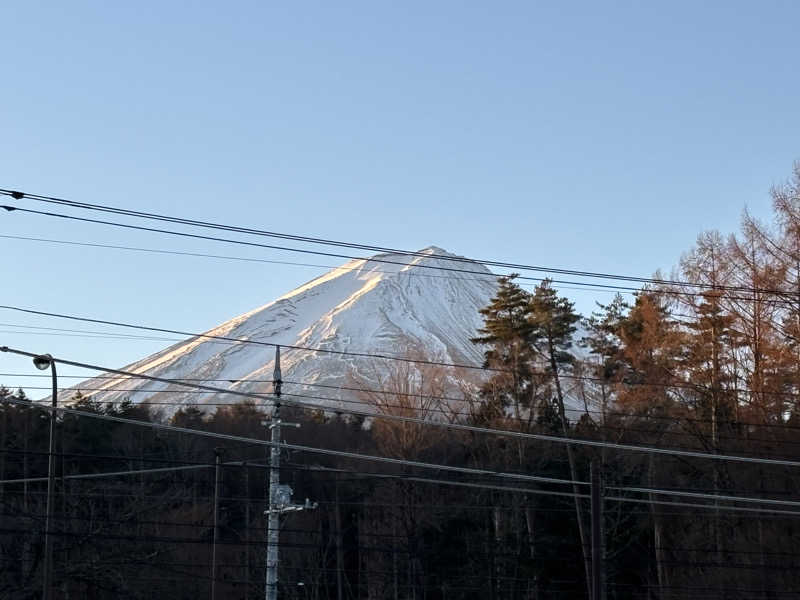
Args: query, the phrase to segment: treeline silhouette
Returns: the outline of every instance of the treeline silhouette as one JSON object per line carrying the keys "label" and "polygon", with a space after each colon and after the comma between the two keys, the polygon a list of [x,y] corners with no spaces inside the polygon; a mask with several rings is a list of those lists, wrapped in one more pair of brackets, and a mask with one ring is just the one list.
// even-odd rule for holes
{"label": "treeline silhouette", "polygon": [[[281,480],[294,488],[296,502],[310,497],[320,506],[282,519],[280,585],[281,598],[559,598],[585,596],[580,539],[569,487],[518,485],[492,478],[467,477],[292,452],[285,455]],[[54,581],[56,598],[207,598],[210,592],[213,527],[215,449],[223,447],[217,545],[217,598],[255,598],[264,595],[266,476],[265,448],[64,414],[58,424]],[[663,505],[605,501],[605,578],[608,598],[671,598],[676,597],[777,598],[787,591],[799,589],[797,516],[766,513],[741,513],[684,507],[665,497]],[[461,432],[433,433],[423,442],[400,449],[386,427],[365,426],[362,420],[284,408],[282,417],[303,427],[285,429],[287,442],[436,462],[570,478],[570,469],[563,446]],[[588,461],[602,463],[606,487],[631,484],[790,499],[796,497],[795,474],[786,467],[729,465],[726,482],[715,487],[711,462],[575,448],[575,467],[580,480],[588,481]],[[40,596],[46,481],[0,485],[2,507],[0,595],[5,598],[32,598]],[[6,481],[47,475],[47,412],[9,394],[2,404],[0,472]],[[584,419],[571,425],[569,436],[700,449],[697,437],[680,434],[681,422],[639,415],[612,414],[599,426]],[[194,407],[180,409],[168,421],[180,426],[264,439],[268,414],[249,402],[219,408],[207,417]],[[794,428],[726,426],[725,451],[800,458]],[[79,398],[75,408],[148,421],[159,419],[150,409],[129,403],[103,407]],[[97,479],[60,479],[64,475],[203,465],[209,467]],[[560,433],[557,415],[538,417],[528,429],[533,432]],[[648,499],[648,495],[614,492],[615,496]],[[588,524],[588,502],[583,503],[580,513]]]}
{"label": "treeline silhouette", "polygon": [[[336,409],[300,410],[284,406],[281,418],[303,426],[284,429],[287,442],[432,463],[547,476],[577,483],[567,485],[521,482],[297,452],[284,452],[281,479],[293,488],[296,503],[310,497],[319,507],[284,517],[280,548],[280,597],[303,599],[550,599],[587,597],[591,570],[588,491],[589,463],[601,470],[604,487],[603,595],[607,599],[738,598],[774,599],[800,596],[800,510],[784,506],[666,495],[653,490],[679,490],[709,495],[798,500],[798,474],[795,466],[735,462],[575,445],[430,426],[394,416],[476,425],[483,428],[720,454],[800,460],[800,165],[790,182],[773,190],[774,222],[766,225],[745,214],[739,235],[703,234],[664,283],[647,285],[629,301],[619,296],[583,320],[546,280],[531,293],[520,288],[512,276],[502,278],[474,341],[484,350],[486,377],[475,380],[451,367],[398,362],[358,377],[350,374],[347,389],[381,418],[364,419]],[[267,447],[63,413],[58,420],[53,587],[57,598],[209,598],[212,574],[215,452],[223,453],[217,543],[217,598],[257,598],[264,594],[267,480]],[[17,392],[0,389],[0,562],[0,597],[23,600],[41,595],[49,414]],[[265,440],[270,409],[247,402],[218,407],[212,412],[185,405],[172,414],[133,400],[104,405],[77,394],[70,404],[83,411]],[[167,468],[197,468],[71,480],[70,475]],[[419,348],[410,347],[408,358],[426,358]]]}

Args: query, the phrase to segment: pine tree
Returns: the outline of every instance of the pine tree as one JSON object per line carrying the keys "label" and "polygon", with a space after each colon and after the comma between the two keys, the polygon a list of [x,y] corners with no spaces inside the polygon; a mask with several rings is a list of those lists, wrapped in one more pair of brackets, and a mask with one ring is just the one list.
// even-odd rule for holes
{"label": "pine tree", "polygon": [[564,408],[564,396],[560,374],[562,369],[576,360],[571,350],[573,343],[573,335],[576,330],[576,323],[580,320],[580,316],[574,312],[573,304],[563,297],[559,297],[548,280],[544,280],[536,289],[530,300],[528,320],[531,327],[530,338],[539,372],[546,376],[554,389],[554,399],[562,421],[562,426],[566,435],[568,426]]}
{"label": "pine tree", "polygon": [[[549,280],[544,280],[535,290],[530,302],[529,322],[532,328],[531,333],[532,344],[538,356],[544,359],[544,371],[549,377],[555,392],[554,396],[563,435],[568,438],[570,434],[570,425],[566,416],[561,378],[561,370],[575,361],[574,355],[570,352],[577,323],[581,317],[574,312],[573,303],[558,295],[551,285]],[[591,596],[591,560],[589,542],[582,516],[583,512],[580,499],[581,491],[575,483],[573,488],[577,522],[584,563],[587,587]],[[566,444],[571,480],[578,481],[577,465],[572,445]]]}
{"label": "pine tree", "polygon": [[504,416],[506,409],[511,406],[518,423],[522,417],[522,407],[532,408],[533,404],[530,397],[531,379],[530,367],[533,356],[530,338],[533,326],[529,319],[530,305],[530,294],[514,282],[516,275],[499,278],[499,285],[497,293],[488,306],[480,310],[484,318],[484,326],[479,331],[479,336],[472,339],[472,343],[486,345],[484,367],[498,370],[481,389],[481,395],[484,401],[483,416],[487,421]]}
{"label": "pine tree", "polygon": [[622,324],[631,307],[620,294],[617,294],[610,304],[604,305],[598,303],[599,311],[593,313],[591,317],[584,322],[588,334],[580,341],[599,361],[593,370],[593,375],[605,382],[611,382],[616,380],[625,367],[621,356],[622,350],[622,342],[620,335]]}
{"label": "pine tree", "polygon": [[[532,339],[535,326],[531,318],[531,295],[514,282],[514,276],[500,278],[498,292],[487,307],[481,310],[484,320],[484,327],[479,330],[480,336],[473,339],[473,343],[486,345],[484,366],[497,370],[481,388],[482,408],[473,418],[479,422],[486,423],[506,418],[506,411],[511,408],[514,419],[513,426],[528,431],[534,426],[547,427],[543,419],[550,415],[546,408],[537,415],[537,408],[543,400],[541,392],[546,386],[541,385],[542,375],[533,369],[538,359]],[[529,555],[532,560],[535,553],[534,524],[536,520],[534,507],[529,506],[524,509],[523,526],[527,534]],[[486,453],[496,461],[502,455],[510,462],[512,446],[501,442],[492,442],[493,448]],[[513,446],[516,468],[524,469],[527,461],[526,443],[518,439]],[[496,585],[504,569],[498,561],[492,569],[492,590]],[[496,510],[492,522],[495,535],[502,529],[503,514]]]}

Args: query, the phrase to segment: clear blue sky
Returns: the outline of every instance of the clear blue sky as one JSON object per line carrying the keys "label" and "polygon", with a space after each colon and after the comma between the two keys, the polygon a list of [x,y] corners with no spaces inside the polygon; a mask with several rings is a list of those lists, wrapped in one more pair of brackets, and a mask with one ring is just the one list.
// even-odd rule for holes
{"label": "clear blue sky", "polygon": [[[3,92],[0,102],[0,187],[285,231],[415,249],[434,244],[467,256],[641,275],[672,266],[703,229],[735,230],[745,205],[758,215],[769,215],[769,187],[786,179],[800,154],[798,2],[405,2],[233,3],[6,3],[0,8]],[[318,274],[320,269],[135,254],[1,239],[3,303],[198,331],[266,302]],[[298,257],[50,221],[25,215],[0,213],[0,234],[111,243],[288,260]],[[118,366],[160,348],[166,343],[93,339],[0,333],[0,343]],[[0,331],[13,324],[100,329],[0,312]],[[27,363],[0,356],[0,372],[28,370]],[[581,311],[591,310],[593,297],[573,294]]]}

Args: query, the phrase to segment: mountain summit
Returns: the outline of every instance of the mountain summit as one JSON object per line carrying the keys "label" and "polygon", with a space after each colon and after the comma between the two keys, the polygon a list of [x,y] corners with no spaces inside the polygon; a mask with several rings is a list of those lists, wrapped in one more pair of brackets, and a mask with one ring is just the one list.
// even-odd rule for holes
{"label": "mountain summit", "polygon": [[[480,364],[483,359],[481,350],[470,342],[483,322],[479,310],[488,304],[496,289],[496,279],[486,267],[432,245],[412,255],[389,253],[351,261],[337,267],[265,305],[230,320],[206,332],[206,334],[290,346],[359,353],[367,355],[420,356],[445,362]],[[189,379],[232,390],[271,393],[274,350],[267,346],[193,337],[127,366],[124,370],[172,379]],[[282,348],[281,365],[285,392],[313,394],[330,398],[319,405],[335,408],[346,396],[339,390],[326,390],[322,395],[316,386],[343,386],[356,374],[361,380],[374,381],[389,361],[374,358]],[[109,380],[94,377],[80,385],[94,401],[119,401],[128,397],[134,402],[197,404],[220,401],[220,397],[177,386],[126,378]],[[458,257],[460,261],[446,260],[441,257]],[[241,399],[231,395],[231,403]]]}

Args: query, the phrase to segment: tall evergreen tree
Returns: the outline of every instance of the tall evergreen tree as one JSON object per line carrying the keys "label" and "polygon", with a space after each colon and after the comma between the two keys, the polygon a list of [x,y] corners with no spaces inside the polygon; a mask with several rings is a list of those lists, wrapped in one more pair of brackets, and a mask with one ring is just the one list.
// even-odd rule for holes
{"label": "tall evergreen tree", "polygon": [[580,362],[581,373],[589,376],[577,382],[586,406],[592,404],[601,406],[601,422],[605,423],[609,405],[613,398],[614,384],[624,377],[625,365],[622,355],[621,327],[631,306],[618,293],[611,302],[605,305],[598,303],[599,310],[583,322],[586,334],[580,341],[581,345],[589,350],[589,356]]}
{"label": "tall evergreen tree", "polygon": [[585,321],[585,327],[588,333],[581,341],[598,360],[593,371],[593,375],[605,382],[611,382],[617,379],[624,366],[624,362],[621,358],[622,342],[620,335],[622,324],[627,314],[630,310],[630,307],[621,295],[617,294],[610,304],[604,305],[598,303],[599,311],[594,312],[590,318]]}
{"label": "tall evergreen tree", "polygon": [[[566,415],[561,375],[562,369],[574,362],[575,357],[571,350],[573,343],[573,338],[580,316],[574,311],[573,304],[567,299],[558,295],[551,285],[550,280],[544,280],[535,290],[530,302],[530,312],[528,318],[532,328],[531,333],[532,345],[540,359],[540,365],[544,360],[544,371],[549,377],[554,389],[554,399],[557,407],[563,435],[567,438],[570,434],[570,425]],[[583,521],[579,487],[574,483],[573,488],[577,522],[584,563],[587,588],[591,596],[591,557],[586,527]],[[579,480],[573,447],[567,443],[566,447],[571,479],[575,482]]]}
{"label": "tall evergreen tree", "polygon": [[484,318],[484,325],[472,342],[486,346],[484,367],[497,370],[481,389],[481,395],[484,401],[482,417],[489,420],[503,416],[507,408],[511,407],[517,420],[521,420],[523,407],[531,408],[531,363],[534,354],[529,340],[534,326],[529,319],[530,307],[530,294],[521,288],[514,280],[516,275],[499,278],[498,291],[488,306],[480,310]]}

